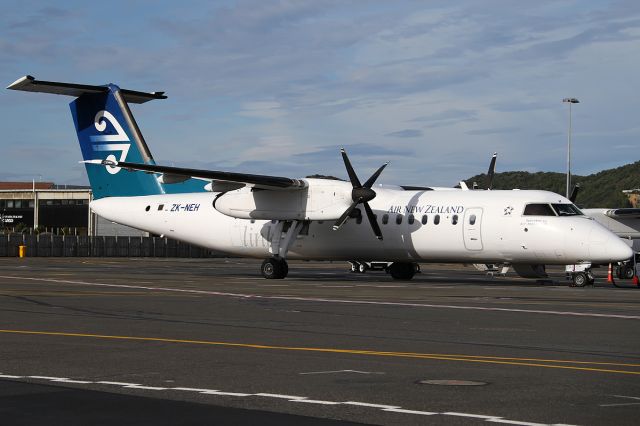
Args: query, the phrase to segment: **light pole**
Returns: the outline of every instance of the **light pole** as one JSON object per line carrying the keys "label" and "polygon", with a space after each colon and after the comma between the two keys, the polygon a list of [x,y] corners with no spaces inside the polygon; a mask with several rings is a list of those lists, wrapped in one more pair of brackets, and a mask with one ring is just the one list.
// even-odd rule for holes
{"label": "light pole", "polygon": [[565,98],[561,101],[564,103],[569,103],[569,117],[568,132],[567,155],[567,167],[566,190],[566,196],[568,199],[570,195],[571,177],[571,148],[572,126],[572,117],[571,110],[572,104],[579,103],[579,100],[575,98]]}

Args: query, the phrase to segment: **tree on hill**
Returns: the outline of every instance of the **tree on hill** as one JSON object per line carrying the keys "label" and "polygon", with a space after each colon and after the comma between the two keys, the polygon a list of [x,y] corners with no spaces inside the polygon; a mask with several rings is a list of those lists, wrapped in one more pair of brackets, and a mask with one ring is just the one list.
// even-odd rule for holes
{"label": "tree on hill", "polygon": [[[606,170],[586,176],[572,175],[572,184],[580,183],[581,187],[576,203],[582,208],[613,208],[630,207],[631,205],[626,195],[622,193],[623,190],[640,188],[640,161],[613,169]],[[566,188],[566,175],[562,173],[548,172],[539,172],[533,173],[517,171],[510,171],[495,174],[493,182],[493,189],[531,189],[546,190],[564,195]],[[483,173],[472,177],[465,181],[470,188],[474,181],[482,188],[486,188],[487,175]]]}

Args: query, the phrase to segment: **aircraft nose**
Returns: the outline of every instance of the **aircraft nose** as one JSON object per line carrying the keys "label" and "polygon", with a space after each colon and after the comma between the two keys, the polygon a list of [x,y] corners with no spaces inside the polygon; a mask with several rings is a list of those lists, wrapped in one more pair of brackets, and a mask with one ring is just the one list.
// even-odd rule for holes
{"label": "aircraft nose", "polygon": [[598,263],[607,263],[626,260],[630,258],[633,254],[632,249],[619,237],[595,222],[589,236],[589,250],[591,261]]}

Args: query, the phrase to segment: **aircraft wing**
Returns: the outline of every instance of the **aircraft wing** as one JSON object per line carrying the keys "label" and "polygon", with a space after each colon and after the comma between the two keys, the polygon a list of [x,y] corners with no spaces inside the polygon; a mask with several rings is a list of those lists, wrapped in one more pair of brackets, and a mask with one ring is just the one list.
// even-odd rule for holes
{"label": "aircraft wing", "polygon": [[262,189],[275,190],[293,190],[307,188],[307,183],[303,180],[284,177],[227,172],[165,166],[150,164],[144,164],[107,160],[88,160],[82,162],[120,168],[131,171],[143,171],[149,173],[157,173],[168,176],[177,181],[176,177],[191,178],[195,178],[212,182],[215,191],[216,186],[225,190],[238,189],[244,186],[248,186]]}
{"label": "aircraft wing", "polygon": [[607,210],[606,215],[613,218],[620,219],[640,219],[640,208],[620,208],[614,209]]}

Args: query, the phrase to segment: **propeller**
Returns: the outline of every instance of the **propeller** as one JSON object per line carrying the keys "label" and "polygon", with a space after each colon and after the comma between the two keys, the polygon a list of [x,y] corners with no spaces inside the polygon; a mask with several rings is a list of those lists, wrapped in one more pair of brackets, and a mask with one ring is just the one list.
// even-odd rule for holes
{"label": "propeller", "polygon": [[575,204],[580,188],[581,187],[579,183],[577,183],[572,190],[572,191],[569,198],[570,201]]}
{"label": "propeller", "polygon": [[388,162],[384,164],[362,185],[354,170],[343,147],[341,152],[349,178],[353,188],[351,195],[353,201],[349,208],[343,213],[333,226],[333,230],[337,230],[345,223],[347,219],[358,205],[362,204],[365,210],[368,220],[372,227],[374,233],[378,239],[383,240],[382,234],[374,213],[368,203],[376,197],[376,193],[371,188],[384,169],[388,164]]}
{"label": "propeller", "polygon": [[494,153],[491,160],[489,168],[487,174],[487,190],[491,190],[493,185],[493,180],[495,172],[496,161],[497,157],[497,153]]}

